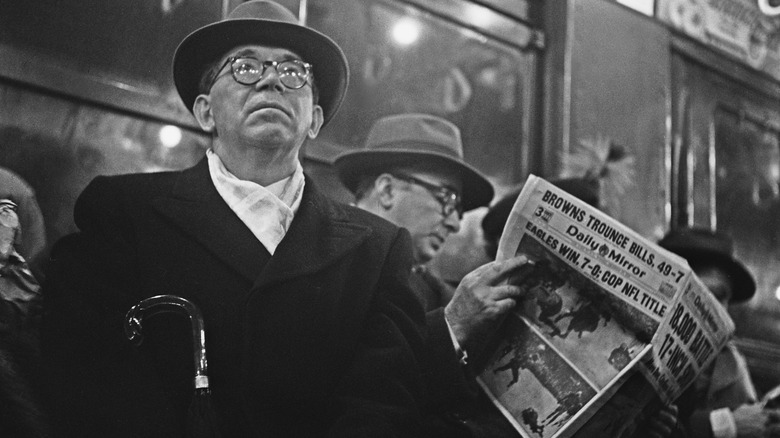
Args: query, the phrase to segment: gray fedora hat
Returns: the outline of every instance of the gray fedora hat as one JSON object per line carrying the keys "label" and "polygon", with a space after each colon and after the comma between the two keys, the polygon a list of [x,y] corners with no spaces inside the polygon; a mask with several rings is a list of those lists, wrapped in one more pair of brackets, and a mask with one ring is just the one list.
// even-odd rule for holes
{"label": "gray fedora hat", "polygon": [[745,266],[733,257],[733,242],[731,238],[723,233],[699,227],[692,227],[673,230],[658,242],[659,246],[666,249],[687,259],[693,264],[700,262],[714,263],[726,272],[734,285],[733,295],[731,299],[732,302],[743,302],[748,300],[755,294],[756,284],[752,276]]}
{"label": "gray fedora hat", "polygon": [[313,75],[319,91],[319,105],[323,108],[325,125],[331,119],[341,104],[349,81],[349,71],[346,57],[340,47],[329,37],[311,28],[301,25],[293,13],[279,4],[269,0],[254,0],[240,4],[224,20],[201,27],[190,34],[180,43],[174,55],[173,66],[174,83],[185,106],[191,111],[195,100],[199,93],[199,82],[204,71],[230,50],[243,44],[258,44],[284,48],[293,51],[313,66]]}
{"label": "gray fedora hat", "polygon": [[347,152],[337,157],[334,164],[341,180],[350,191],[355,191],[363,175],[388,170],[394,166],[412,163],[427,163],[437,168],[447,168],[459,175],[462,179],[463,185],[461,196],[464,211],[488,205],[493,198],[494,192],[492,184],[477,170],[463,160],[463,147],[460,131],[457,126],[443,118],[427,114],[412,114],[389,115],[376,121],[370,131],[363,149]]}

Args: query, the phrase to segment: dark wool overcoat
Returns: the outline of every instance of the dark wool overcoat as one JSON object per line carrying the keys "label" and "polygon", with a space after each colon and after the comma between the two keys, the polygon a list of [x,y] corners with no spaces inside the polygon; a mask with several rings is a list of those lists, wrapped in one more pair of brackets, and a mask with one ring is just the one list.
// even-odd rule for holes
{"label": "dark wool overcoat", "polygon": [[223,437],[414,436],[422,385],[418,362],[424,335],[424,311],[409,287],[411,251],[408,233],[373,215],[326,199],[307,178],[301,205],[288,232],[272,257],[217,193],[211,181],[206,160],[185,171],[97,177],[80,196],[75,208],[75,221],[80,231],[57,242],[43,292],[46,302],[42,333],[45,373],[41,381],[54,429],[67,437],[179,437],[191,421],[186,415],[193,393],[193,351],[188,319],[178,314],[156,314],[145,322],[143,343],[137,349],[123,336],[123,315],[141,299],[160,294],[175,294],[194,302],[204,314],[212,403]]}

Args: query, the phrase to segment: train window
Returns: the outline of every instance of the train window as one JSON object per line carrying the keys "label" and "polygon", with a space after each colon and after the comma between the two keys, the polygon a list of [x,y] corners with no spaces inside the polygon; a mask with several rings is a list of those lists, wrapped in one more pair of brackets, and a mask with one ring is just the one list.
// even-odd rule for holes
{"label": "train window", "polygon": [[0,122],[0,167],[13,171],[27,181],[35,191],[44,216],[48,243],[52,244],[60,237],[75,230],[73,219],[73,206],[78,195],[95,176],[100,175],[180,169],[194,164],[202,157],[210,141],[204,134],[159,122],[107,110],[103,108],[35,92],[0,82],[0,114],[4,114]]}
{"label": "train window", "polygon": [[439,115],[456,123],[462,129],[466,160],[487,174],[499,188],[513,185],[526,176],[528,163],[523,159],[533,135],[533,118],[536,93],[536,59],[535,52],[491,37],[446,17],[399,1],[332,0],[309,0],[307,18],[309,24],[334,38],[345,51],[349,61],[352,75],[346,100],[331,124],[305,152],[307,159],[327,162],[340,152],[361,146],[372,123],[381,116],[405,112],[424,112]]}
{"label": "train window", "polygon": [[195,126],[194,122],[180,101],[173,87],[170,70],[173,54],[179,42],[190,32],[221,17],[227,0],[217,1],[148,0],[138,1],[114,0],[81,0],[75,1],[38,0],[34,1],[0,1],[0,76],[119,108]]}
{"label": "train window", "polygon": [[756,279],[756,295],[747,303],[729,306],[729,312],[735,322],[737,343],[747,358],[753,379],[760,394],[780,383],[777,372],[780,302],[776,298],[780,285],[780,143],[780,113],[777,105],[780,89],[776,82],[707,51],[678,42],[672,59],[673,133],[673,166],[670,174],[674,199],[671,227],[693,225],[715,228],[728,234],[734,239],[734,255],[743,262]]}
{"label": "train window", "polygon": [[761,274],[757,276],[759,289],[771,291],[780,284],[780,273],[777,269],[780,255],[780,161],[780,133],[776,122],[771,123],[721,107],[715,110],[714,122],[715,144],[714,153],[715,207],[717,227],[735,236],[741,258]]}
{"label": "train window", "polygon": [[[541,45],[532,30],[519,21],[507,22],[507,16],[492,12],[475,2],[460,1],[308,0],[307,23],[335,39],[346,52],[352,75],[346,100],[331,124],[304,151],[304,168],[326,191],[337,199],[348,202],[353,198],[340,184],[329,164],[339,152],[361,147],[371,125],[378,117],[405,112],[427,112],[449,119],[461,128],[466,160],[486,174],[502,195],[523,180],[532,166],[528,159],[530,145],[537,144],[537,50]],[[486,260],[482,245],[479,222],[486,209],[478,209],[465,215],[460,232],[450,238],[432,267],[449,281],[455,281]]]}
{"label": "train window", "polygon": [[[707,64],[690,61],[687,50],[673,58],[674,113],[675,127],[676,163],[671,175],[676,187],[673,191],[676,198],[672,226],[697,225],[725,231],[734,238],[736,255],[745,263],[757,279],[758,292],[744,311],[780,312],[780,303],[774,297],[780,287],[780,271],[776,268],[780,262],[780,136],[780,113],[776,107],[780,89],[774,83],[724,61],[701,57]],[[759,318],[740,322],[741,316],[732,312],[738,327],[751,327]],[[732,73],[728,76],[721,72],[727,69]]]}

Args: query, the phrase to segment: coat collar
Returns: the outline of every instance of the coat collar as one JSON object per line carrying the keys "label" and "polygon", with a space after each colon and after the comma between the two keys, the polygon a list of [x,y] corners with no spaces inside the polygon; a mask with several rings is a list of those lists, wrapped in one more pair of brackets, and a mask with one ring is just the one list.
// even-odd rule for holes
{"label": "coat collar", "polygon": [[261,288],[276,282],[317,271],[329,265],[361,243],[371,234],[371,228],[349,221],[345,208],[319,193],[312,181],[307,177],[301,205],[287,233],[267,264],[260,263],[269,257],[267,251],[222,199],[210,179],[207,162],[204,158],[195,166],[180,172],[171,194],[154,200],[155,208],[241,274]]}
{"label": "coat collar", "polygon": [[368,226],[359,224],[349,219],[345,207],[334,202],[319,192],[308,176],[300,207],[287,233],[254,285],[261,288],[272,283],[315,272],[324,268],[339,259],[359,245],[370,236],[372,231]]}

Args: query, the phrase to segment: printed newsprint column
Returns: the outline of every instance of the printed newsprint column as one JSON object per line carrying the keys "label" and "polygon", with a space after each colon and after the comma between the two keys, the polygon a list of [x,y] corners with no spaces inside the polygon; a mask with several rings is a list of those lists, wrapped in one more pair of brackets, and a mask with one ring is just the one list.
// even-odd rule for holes
{"label": "printed newsprint column", "polygon": [[[602,436],[620,436],[657,393],[666,400],[674,399],[711,359],[734,329],[727,314],[719,311],[713,297],[698,283],[685,260],[663,249],[601,212],[542,179],[531,175],[518,198],[508,219],[498,248],[497,261],[524,254],[533,262],[532,267],[508,281],[526,290],[525,298],[507,318],[492,350],[493,354],[481,368],[478,381],[493,402],[524,437],[553,438],[574,436],[579,429]],[[667,342],[666,350],[652,345]]]}
{"label": "printed newsprint column", "polygon": [[734,332],[735,327],[724,306],[720,305],[699,278],[692,274],[679,299],[673,305],[666,320],[657,331],[652,342],[654,346],[651,360],[643,362],[640,368],[665,400],[674,400],[711,361],[722,348]]}

